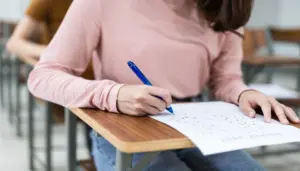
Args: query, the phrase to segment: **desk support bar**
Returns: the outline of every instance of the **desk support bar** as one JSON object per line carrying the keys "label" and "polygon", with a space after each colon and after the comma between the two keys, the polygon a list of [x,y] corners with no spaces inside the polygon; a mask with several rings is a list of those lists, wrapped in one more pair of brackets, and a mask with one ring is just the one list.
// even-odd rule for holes
{"label": "desk support bar", "polygon": [[143,158],[141,159],[140,160],[134,167],[135,168],[127,169],[127,171],[140,171],[142,170],[149,165],[151,161],[152,161],[157,157],[160,152],[148,152],[150,153],[145,153]]}
{"label": "desk support bar", "polygon": [[52,171],[52,142],[51,144],[52,136],[52,106],[50,102],[47,102],[45,107],[46,113],[45,111],[46,116],[45,127],[46,132],[45,137],[45,142],[46,150],[45,148],[46,160],[46,171]]}
{"label": "desk support bar", "polygon": [[22,124],[21,117],[20,109],[21,107],[21,100],[20,93],[21,89],[19,77],[20,71],[20,62],[15,56],[15,64],[14,68],[15,78],[14,82],[15,86],[15,100],[16,106],[15,104],[15,109],[16,123],[16,133],[18,137],[22,137],[21,122]]}
{"label": "desk support bar", "polygon": [[13,68],[13,58],[12,60],[9,56],[8,62],[9,60],[8,65],[8,86],[7,84],[8,95],[7,99],[8,103],[8,107],[9,123],[11,124],[15,123],[14,122],[13,105],[12,99],[13,101],[12,92],[13,91],[12,86],[14,74],[12,73],[12,69],[10,68]]}
{"label": "desk support bar", "polygon": [[66,127],[67,137],[67,145],[68,143],[67,150],[67,171],[75,171],[76,169],[76,132],[76,117],[69,109],[65,108]]}
{"label": "desk support bar", "polygon": [[118,150],[116,152],[116,171],[128,171],[132,166],[132,154],[130,154],[124,153]]}
{"label": "desk support bar", "polygon": [[33,96],[31,95],[29,91],[28,92],[28,124],[28,131],[29,137],[28,135],[29,147],[29,169],[32,171],[34,170],[34,124],[34,113],[33,115],[34,101]]}
{"label": "desk support bar", "polygon": [[116,162],[116,171],[140,171],[144,169],[147,165],[157,157],[160,152],[154,152],[144,153],[144,157],[132,168],[132,154],[129,154],[121,152],[118,150],[117,149]]}

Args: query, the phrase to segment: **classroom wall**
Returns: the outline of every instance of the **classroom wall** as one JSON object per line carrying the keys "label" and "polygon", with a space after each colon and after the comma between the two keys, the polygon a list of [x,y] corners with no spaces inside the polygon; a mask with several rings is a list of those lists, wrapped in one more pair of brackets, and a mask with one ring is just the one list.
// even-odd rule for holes
{"label": "classroom wall", "polygon": [[299,11],[300,5],[300,0],[281,0],[279,4],[280,6],[279,10],[280,9],[279,13],[280,13],[278,20],[279,25],[283,27],[300,27],[300,9]]}
{"label": "classroom wall", "polygon": [[[272,25],[279,22],[279,15],[280,15],[278,11],[280,11],[280,1],[282,0],[255,0],[254,2],[254,6],[250,20],[247,25],[247,27],[256,28],[262,28],[267,26],[268,25]],[[283,0],[285,1],[287,0]]]}
{"label": "classroom wall", "polygon": [[255,0],[254,5],[254,7],[251,18],[247,26],[252,28],[253,27],[258,28],[265,27],[269,25],[280,27],[300,27],[300,20],[298,19],[300,16],[300,1],[298,0]]}
{"label": "classroom wall", "polygon": [[29,0],[0,0],[0,19],[13,20],[17,20],[21,19],[26,8],[28,6]]}

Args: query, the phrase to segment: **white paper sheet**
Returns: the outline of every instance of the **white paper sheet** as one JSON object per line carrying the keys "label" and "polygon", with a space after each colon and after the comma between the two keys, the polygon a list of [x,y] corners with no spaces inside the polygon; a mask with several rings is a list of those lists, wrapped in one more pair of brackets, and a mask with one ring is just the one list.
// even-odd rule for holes
{"label": "white paper sheet", "polygon": [[269,96],[271,96],[277,98],[285,99],[292,98],[298,98],[300,97],[299,94],[295,91],[293,91],[275,84],[252,84],[248,87],[257,90]]}
{"label": "white paper sheet", "polygon": [[201,151],[204,155],[208,155],[242,149],[266,145],[270,145],[293,142],[300,142],[300,129],[290,126],[283,125],[274,120],[270,123],[265,123],[262,116],[258,116],[254,119],[247,117],[241,112],[237,106],[222,102],[207,102],[203,103],[176,104],[172,106],[175,112],[175,115],[164,113],[157,115],[151,117],[176,129],[191,139],[191,140]]}

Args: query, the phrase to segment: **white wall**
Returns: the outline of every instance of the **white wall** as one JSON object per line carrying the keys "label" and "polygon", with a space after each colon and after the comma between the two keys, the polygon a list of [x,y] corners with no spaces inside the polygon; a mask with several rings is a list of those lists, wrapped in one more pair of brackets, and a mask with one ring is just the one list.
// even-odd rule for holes
{"label": "white wall", "polygon": [[255,0],[253,12],[250,20],[248,24],[248,27],[265,27],[269,25],[273,26],[282,27],[300,27],[300,0]]}
{"label": "white wall", "polygon": [[280,9],[279,13],[280,13],[279,17],[278,21],[279,20],[278,26],[285,27],[300,27],[300,0],[281,0],[280,3]]}
{"label": "white wall", "polygon": [[22,18],[25,10],[28,5],[29,0],[0,0],[0,19],[13,20],[18,20]]}
{"label": "white wall", "polygon": [[[268,25],[273,25],[274,23],[278,23],[279,19],[279,15],[278,11],[280,10],[280,0],[255,0],[254,3],[253,11],[249,22],[247,26],[249,27],[253,27],[258,28],[265,27]],[[283,0],[285,1],[287,0]]]}

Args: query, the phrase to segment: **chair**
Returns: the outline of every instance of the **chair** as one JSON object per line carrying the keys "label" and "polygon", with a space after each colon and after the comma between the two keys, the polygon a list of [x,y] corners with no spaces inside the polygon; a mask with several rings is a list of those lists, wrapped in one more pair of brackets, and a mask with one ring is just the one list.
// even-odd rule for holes
{"label": "chair", "polygon": [[[264,30],[260,29],[255,30],[255,29],[250,30],[246,28],[244,37],[245,36],[243,45],[244,51],[243,67],[245,79],[245,81],[248,85],[252,81],[257,74],[263,70],[269,67],[274,68],[274,67],[289,66],[300,66],[300,58],[294,57],[278,56],[274,54],[274,50],[273,41],[278,40],[289,40],[289,42],[294,42],[294,39],[291,38],[293,36],[285,36],[285,34],[280,34],[273,29],[268,29]],[[262,55],[258,54],[258,51],[265,46],[268,50],[268,55]],[[271,82],[272,72],[269,72],[267,79],[268,84]],[[289,31],[289,35],[293,35]],[[292,39],[286,39],[290,38]]]}
{"label": "chair", "polygon": [[[300,28],[293,28],[285,29],[281,28],[269,27],[266,31],[268,34],[270,38],[269,45],[269,52],[270,54],[274,54],[275,51],[273,43],[276,42],[290,43],[297,44],[300,51]],[[300,79],[297,79],[297,90],[300,90]],[[300,74],[300,67],[298,70]],[[300,52],[299,55],[298,57],[300,57]]]}

